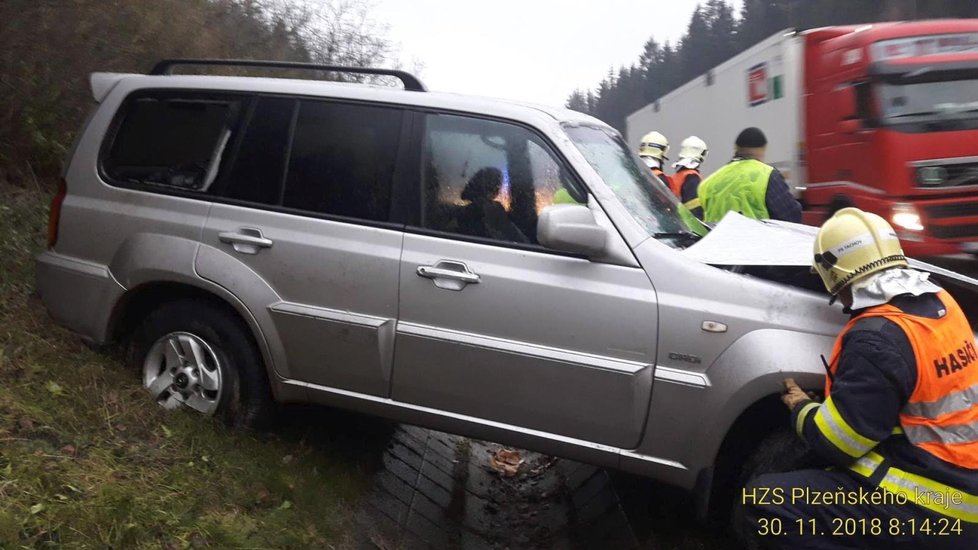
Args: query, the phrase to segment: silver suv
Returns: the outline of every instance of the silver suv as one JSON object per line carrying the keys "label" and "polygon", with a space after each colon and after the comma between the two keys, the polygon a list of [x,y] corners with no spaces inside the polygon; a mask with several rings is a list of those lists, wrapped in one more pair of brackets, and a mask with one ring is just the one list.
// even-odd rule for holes
{"label": "silver suv", "polygon": [[783,376],[793,376],[810,389],[820,387],[824,373],[818,357],[828,351],[844,317],[821,293],[771,280],[770,269],[720,269],[685,253],[703,230],[627,148],[616,131],[594,118],[568,110],[426,91],[414,77],[397,71],[372,71],[403,79],[405,89],[312,80],[172,74],[172,66],[202,61],[164,61],[150,75],[95,73],[90,80],[96,107],[80,133],[52,208],[49,249],[37,258],[38,291],[55,319],[93,344],[124,342],[154,401],[249,425],[262,417],[274,402],[317,402],[626,470],[696,490],[701,504],[736,480],[747,457],[787,417],[777,397]]}

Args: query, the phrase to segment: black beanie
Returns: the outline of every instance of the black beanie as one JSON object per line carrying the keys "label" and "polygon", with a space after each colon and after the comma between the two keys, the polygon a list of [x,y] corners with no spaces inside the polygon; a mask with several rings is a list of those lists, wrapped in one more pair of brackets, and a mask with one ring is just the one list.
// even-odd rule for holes
{"label": "black beanie", "polygon": [[757,127],[749,127],[740,132],[736,139],[735,144],[738,148],[754,148],[763,147],[767,145],[766,135]]}

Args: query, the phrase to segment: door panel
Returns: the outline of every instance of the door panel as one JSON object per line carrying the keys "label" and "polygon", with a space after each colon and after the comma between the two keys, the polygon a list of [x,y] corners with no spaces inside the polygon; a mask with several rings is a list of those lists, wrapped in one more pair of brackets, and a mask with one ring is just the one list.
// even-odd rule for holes
{"label": "door panel", "polygon": [[[280,213],[258,211],[243,207],[215,204],[204,231],[203,242],[232,256],[241,268],[255,271],[277,294],[277,302],[246,305],[250,308],[268,308],[286,355],[288,377],[312,383],[382,396],[388,396],[393,345],[393,326],[397,316],[397,274],[402,236],[400,231],[375,228]],[[252,254],[236,251],[231,243],[222,242],[219,234],[240,231],[244,219],[250,227],[261,228],[263,235],[273,244]],[[207,274],[221,284],[234,285],[231,274]],[[236,295],[244,295],[229,287]]]}
{"label": "door panel", "polygon": [[[305,382],[386,397],[389,393],[397,304],[399,258],[403,235],[400,227],[389,223],[392,185],[405,111],[394,108],[320,100],[277,97],[259,97],[228,174],[218,184],[221,196],[253,206],[214,204],[203,231],[202,243],[231,257],[237,269],[254,271],[273,291],[266,302],[245,304],[253,311],[261,309],[273,325],[269,345],[285,356],[285,365],[276,365],[280,375]],[[207,275],[241,297],[254,295],[232,285],[250,278],[212,272]]]}
{"label": "door panel", "polygon": [[[657,322],[654,290],[642,269],[594,263],[583,259],[431,236],[408,234],[405,238],[401,270],[401,291],[392,397],[397,400],[590,441],[627,448],[637,445],[643,431],[652,384]],[[480,279],[457,290],[437,286],[436,281],[418,274],[418,267],[435,265],[446,260],[463,264]]]}

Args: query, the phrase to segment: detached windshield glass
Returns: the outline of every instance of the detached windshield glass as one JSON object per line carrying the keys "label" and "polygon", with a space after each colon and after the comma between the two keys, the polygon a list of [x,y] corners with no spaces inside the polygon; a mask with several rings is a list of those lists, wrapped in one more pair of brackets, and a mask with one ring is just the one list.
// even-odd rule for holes
{"label": "detached windshield glass", "polygon": [[672,194],[665,186],[655,180],[650,171],[631,154],[625,144],[615,132],[599,127],[566,125],[565,129],[572,141],[603,180],[616,194],[632,216],[650,236],[673,240],[704,235],[707,230]]}
{"label": "detached windshield glass", "polygon": [[895,124],[916,122],[960,120],[978,118],[978,79],[956,80],[912,83],[886,82],[879,84],[879,94],[882,119],[884,124]]}

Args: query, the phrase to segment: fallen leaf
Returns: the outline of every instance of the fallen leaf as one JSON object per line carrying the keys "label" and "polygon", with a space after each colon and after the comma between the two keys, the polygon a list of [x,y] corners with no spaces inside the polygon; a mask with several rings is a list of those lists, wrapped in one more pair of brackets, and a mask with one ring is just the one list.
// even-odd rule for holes
{"label": "fallen leaf", "polygon": [[520,466],[525,462],[521,457],[518,450],[501,448],[494,452],[489,459],[489,464],[492,469],[503,474],[507,477],[515,476],[519,471]]}
{"label": "fallen leaf", "polygon": [[161,428],[165,437],[169,438],[172,437],[172,430],[171,430],[166,426],[161,424]]}
{"label": "fallen leaf", "polygon": [[292,502],[288,500],[284,500],[281,504],[278,509],[281,510],[287,510],[292,508]]}
{"label": "fallen leaf", "polygon": [[115,427],[116,430],[120,432],[124,432],[127,430],[126,426],[121,424],[117,424]]}
{"label": "fallen leaf", "polygon": [[12,465],[13,464],[9,463],[1,470],[0,471],[4,476],[9,478],[12,474]]}
{"label": "fallen leaf", "polygon": [[45,505],[42,503],[38,503],[30,507],[30,513],[31,515],[35,515],[45,510]]}
{"label": "fallen leaf", "polygon": [[64,391],[63,387],[57,383],[53,381],[49,381],[45,386],[48,392],[50,392],[52,395],[59,396],[63,395]]}
{"label": "fallen leaf", "polygon": [[550,459],[530,470],[529,475],[533,477],[538,476],[552,467],[559,460],[555,457],[551,457]]}

